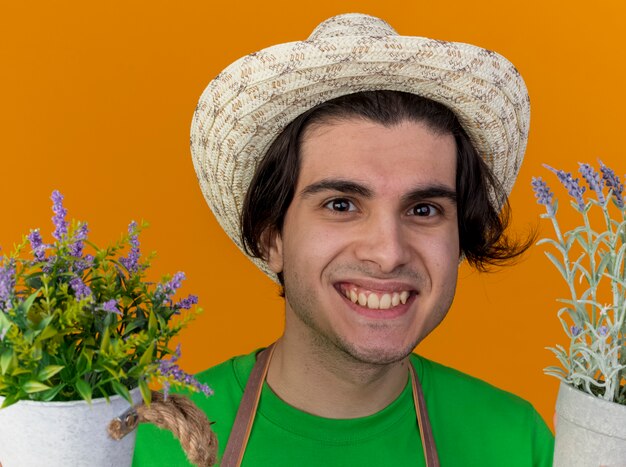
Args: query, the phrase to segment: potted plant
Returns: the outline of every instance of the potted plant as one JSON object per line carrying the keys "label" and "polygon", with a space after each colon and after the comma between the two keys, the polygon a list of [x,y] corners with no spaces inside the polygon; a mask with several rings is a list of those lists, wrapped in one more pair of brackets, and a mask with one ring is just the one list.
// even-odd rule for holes
{"label": "potted plant", "polygon": [[194,307],[198,300],[193,294],[176,301],[175,296],[185,276],[180,272],[157,283],[147,281],[146,274],[151,262],[140,258],[138,235],[144,226],[131,222],[126,235],[114,245],[102,249],[89,242],[87,224],[67,220],[62,196],[57,190],[52,194],[54,217],[53,243],[45,243],[39,230],[32,230],[10,255],[0,259],[0,461],[4,467],[28,465],[131,465],[135,433],[116,442],[107,436],[107,423],[140,400],[149,405],[151,399],[150,382],[163,385],[166,399],[169,387],[211,393],[210,389],[179,368],[180,346],[173,352],[169,347],[170,341],[202,310]]}
{"label": "potted plant", "polygon": [[543,239],[538,243],[549,245],[552,251],[546,251],[546,255],[559,271],[568,285],[569,297],[557,300],[564,304],[557,314],[569,341],[566,346],[557,345],[551,348],[562,365],[545,368],[545,373],[558,377],[561,381],[556,410],[556,437],[554,466],[623,465],[626,460],[626,260],[626,210],[623,194],[623,184],[613,170],[600,162],[600,173],[588,164],[580,164],[579,171],[588,186],[582,186],[572,174],[545,166],[554,172],[571,197],[571,206],[583,221],[563,232],[557,220],[558,206],[549,187],[541,178],[533,178],[532,184],[538,203],[545,206],[546,212],[540,216],[551,221],[556,238]]}

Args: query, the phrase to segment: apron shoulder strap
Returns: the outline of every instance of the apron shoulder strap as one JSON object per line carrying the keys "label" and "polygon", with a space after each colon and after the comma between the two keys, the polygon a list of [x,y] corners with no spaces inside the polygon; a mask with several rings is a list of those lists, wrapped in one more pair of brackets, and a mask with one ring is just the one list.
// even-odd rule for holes
{"label": "apron shoulder strap", "polygon": [[244,392],[224,454],[221,464],[222,467],[238,467],[241,463],[257,410],[261,392],[263,385],[269,366],[270,359],[275,347],[275,342],[273,344],[258,354],[257,359],[246,385]]}

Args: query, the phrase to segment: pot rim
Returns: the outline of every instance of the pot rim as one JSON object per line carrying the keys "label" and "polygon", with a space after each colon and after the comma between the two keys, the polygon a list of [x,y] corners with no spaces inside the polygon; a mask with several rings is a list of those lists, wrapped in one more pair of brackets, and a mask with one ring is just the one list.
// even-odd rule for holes
{"label": "pot rim", "polygon": [[605,400],[591,395],[566,383],[561,380],[555,411],[558,418],[595,432],[601,434],[621,439],[626,441],[626,406],[618,403]]}
{"label": "pot rim", "polygon": [[595,401],[612,406],[623,407],[626,411],[626,405],[611,401],[606,400],[600,397],[594,396],[578,388],[577,388],[570,384],[561,380],[560,385],[564,386],[572,391],[577,392],[579,396]]}
{"label": "pot rim", "polygon": [[[20,400],[15,404],[29,405],[43,407],[68,407],[80,405],[90,405],[87,401],[80,399],[81,400],[58,401],[45,401]],[[123,397],[116,394],[109,396],[109,402],[103,397],[92,399],[91,406],[96,406],[104,404],[106,405],[121,399],[127,402]],[[129,389],[132,399],[139,391],[139,387]],[[0,407],[5,399],[5,396],[0,396]],[[12,407],[8,405],[8,407],[0,409],[0,411]]]}

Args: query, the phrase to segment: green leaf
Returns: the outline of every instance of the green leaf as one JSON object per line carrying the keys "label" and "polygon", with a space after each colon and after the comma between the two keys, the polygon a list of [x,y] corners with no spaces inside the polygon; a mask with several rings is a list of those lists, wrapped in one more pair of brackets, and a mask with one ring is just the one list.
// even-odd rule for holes
{"label": "green leaf", "polygon": [[554,240],[549,238],[545,238],[536,242],[536,245],[539,246],[543,244],[548,243],[552,245],[556,248],[564,255],[565,255],[566,251],[561,244]]}
{"label": "green leaf", "polygon": [[5,375],[13,358],[13,351],[9,349],[6,349],[0,357],[0,370],[2,375]]}
{"label": "green leaf", "polygon": [[23,368],[19,367],[15,367],[11,372],[10,374],[13,376],[16,376],[27,373],[31,373],[30,370]]}
{"label": "green leaf", "polygon": [[33,289],[39,289],[42,287],[43,283],[41,278],[42,272],[36,272],[38,273],[34,273],[26,278],[25,282],[27,286]]}
{"label": "green leaf", "polygon": [[46,326],[43,330],[39,336],[37,337],[37,341],[41,341],[43,340],[48,339],[58,334],[58,332],[55,328],[51,326]]}
{"label": "green leaf", "polygon": [[19,308],[25,315],[29,311],[32,305],[39,294],[41,290],[40,288],[33,293],[25,300],[20,304]]}
{"label": "green leaf", "polygon": [[59,372],[65,367],[61,365],[50,365],[48,366],[47,366],[39,372],[38,376],[37,376],[40,381],[45,381],[47,380]]}
{"label": "green leaf", "polygon": [[128,377],[133,379],[137,379],[141,376],[143,376],[145,368],[142,366],[137,364],[131,368],[127,371],[127,375]]}
{"label": "green leaf", "polygon": [[86,401],[90,404],[91,403],[92,389],[91,385],[88,383],[83,379],[78,379],[75,385],[76,389],[83,399]]}
{"label": "green leaf", "polygon": [[113,380],[112,382],[111,380],[111,385],[116,393],[125,399],[130,403],[133,404],[132,398],[128,389],[122,384],[118,381],[117,380]]}
{"label": "green leaf", "polygon": [[0,333],[5,333],[5,336],[8,330],[13,324],[4,313],[0,313]]}
{"label": "green leaf", "polygon": [[48,390],[50,387],[38,381],[32,380],[29,381],[21,385],[22,389],[27,393],[29,394]]}
{"label": "green leaf", "polygon": [[52,401],[57,395],[65,386],[65,384],[60,384],[56,386],[45,392],[41,394],[41,400],[45,402]]}
{"label": "green leaf", "polygon": [[107,353],[109,349],[110,345],[110,337],[109,335],[108,328],[105,328],[102,334],[102,338],[100,348],[100,352]]}
{"label": "green leaf", "polygon": [[92,359],[93,353],[84,349],[83,350],[78,359],[76,366],[77,375],[81,376],[87,372],[91,370],[92,364]]}
{"label": "green leaf", "polygon": [[40,331],[45,330],[45,329],[48,325],[54,319],[54,315],[50,315],[40,321],[35,328],[35,329]]}
{"label": "green leaf", "polygon": [[613,271],[611,271],[614,275],[618,275],[621,270],[625,252],[626,252],[626,243],[625,243],[623,244],[622,244],[617,253]]}
{"label": "green leaf", "polygon": [[551,253],[546,251],[545,253],[546,255],[557,268],[566,281],[570,280],[569,279],[564,267],[555,256]]}
{"label": "green leaf", "polygon": [[155,341],[153,341],[148,348],[143,354],[140,359],[139,364],[140,365],[146,365],[152,362],[153,360],[154,351],[155,345]]}
{"label": "green leaf", "polygon": [[19,394],[13,394],[6,397],[1,407],[0,408],[5,408],[13,404],[14,404],[20,400]]}
{"label": "green leaf", "polygon": [[138,328],[142,328],[145,323],[145,319],[141,318],[136,318],[138,319],[135,319],[127,325],[124,331],[124,336],[128,335],[133,331]]}
{"label": "green leaf", "polygon": [[157,335],[156,334],[158,330],[157,327],[157,322],[156,317],[153,311],[154,310],[150,310],[148,325],[148,330],[151,336]]}
{"label": "green leaf", "polygon": [[148,407],[150,406],[151,398],[151,391],[147,383],[144,379],[140,379],[138,380],[140,392],[145,403]]}

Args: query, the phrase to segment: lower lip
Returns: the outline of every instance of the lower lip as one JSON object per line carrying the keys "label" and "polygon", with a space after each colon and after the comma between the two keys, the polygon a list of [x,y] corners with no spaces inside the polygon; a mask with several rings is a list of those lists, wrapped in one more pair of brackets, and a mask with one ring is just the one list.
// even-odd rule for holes
{"label": "lower lip", "polygon": [[394,307],[387,309],[372,309],[360,306],[354,303],[339,291],[338,292],[340,296],[347,304],[351,309],[360,315],[369,318],[383,320],[388,320],[397,318],[407,313],[411,305],[415,299],[415,294],[411,294],[405,304],[400,304]]}

